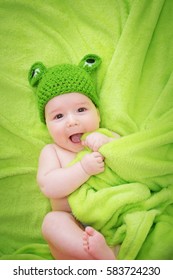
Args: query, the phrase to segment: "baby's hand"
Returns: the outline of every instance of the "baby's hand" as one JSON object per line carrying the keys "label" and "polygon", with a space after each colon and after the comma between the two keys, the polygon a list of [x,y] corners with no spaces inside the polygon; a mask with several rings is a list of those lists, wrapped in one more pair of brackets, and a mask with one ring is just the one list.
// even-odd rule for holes
{"label": "baby's hand", "polygon": [[81,164],[85,172],[89,175],[95,175],[100,173],[104,171],[104,157],[98,152],[93,152],[93,153],[85,155],[82,159],[81,162]]}
{"label": "baby's hand", "polygon": [[83,141],[83,145],[89,147],[92,151],[96,152],[101,146],[113,140],[109,137],[98,132],[94,132],[92,133],[86,137],[87,138]]}

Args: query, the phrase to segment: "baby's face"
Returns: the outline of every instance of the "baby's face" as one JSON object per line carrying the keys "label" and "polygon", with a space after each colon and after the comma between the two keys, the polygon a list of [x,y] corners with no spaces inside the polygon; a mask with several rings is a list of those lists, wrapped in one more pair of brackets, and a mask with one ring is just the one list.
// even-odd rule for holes
{"label": "baby's face", "polygon": [[45,111],[45,116],[46,122],[49,132],[53,139],[56,144],[62,148],[76,153],[82,150],[83,148],[81,141],[81,137],[84,133],[93,131],[99,128],[100,118],[99,112],[91,100],[86,96],[80,93],[68,93],[53,98],[46,104]]}

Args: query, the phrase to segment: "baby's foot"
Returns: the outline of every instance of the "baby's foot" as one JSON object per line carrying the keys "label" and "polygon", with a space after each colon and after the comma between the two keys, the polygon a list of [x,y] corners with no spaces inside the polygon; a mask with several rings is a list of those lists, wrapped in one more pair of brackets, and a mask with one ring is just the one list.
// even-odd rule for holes
{"label": "baby's foot", "polygon": [[102,234],[98,232],[91,227],[86,227],[84,232],[83,239],[83,244],[84,250],[97,260],[115,260],[115,257],[113,252],[108,246],[106,243],[105,239]]}

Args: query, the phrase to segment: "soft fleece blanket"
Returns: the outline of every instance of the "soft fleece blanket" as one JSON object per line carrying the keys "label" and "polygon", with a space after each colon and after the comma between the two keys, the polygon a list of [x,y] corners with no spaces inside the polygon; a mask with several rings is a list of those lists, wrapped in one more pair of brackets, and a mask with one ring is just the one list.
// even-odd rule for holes
{"label": "soft fleece blanket", "polygon": [[[112,148],[103,147],[102,153],[108,158],[108,153],[113,150],[116,155],[116,159],[112,164],[116,174],[120,180],[118,185],[127,184],[127,190],[132,186],[143,186],[150,192],[153,205],[158,202],[158,196],[164,201],[162,205],[155,206],[156,210],[150,217],[152,225],[146,233],[146,238],[142,241],[135,259],[173,259],[173,206],[171,202],[171,191],[173,179],[173,147],[172,143],[173,135],[173,78],[172,74],[173,66],[173,38],[172,34],[173,24],[172,18],[173,10],[173,0],[111,0],[105,1],[63,0],[52,1],[0,0],[1,41],[0,52],[0,157],[0,259],[52,259],[49,249],[41,234],[41,224],[44,216],[50,209],[49,201],[41,193],[36,182],[36,174],[39,154],[44,145],[52,141],[49,137],[45,126],[40,122],[35,97],[27,81],[28,70],[35,61],[41,61],[49,67],[61,63],[72,63],[77,64],[83,56],[89,53],[95,53],[101,57],[103,62],[95,78],[100,99],[100,108],[102,119],[102,126],[121,134],[122,138]],[[141,213],[133,219],[140,225]],[[121,239],[122,243],[129,244],[125,236]],[[127,256],[124,249],[122,258]],[[165,194],[170,192],[169,199]],[[126,218],[126,225],[130,221]],[[148,208],[151,203],[149,199]]]}
{"label": "soft fleece blanket", "polygon": [[[137,182],[131,178],[131,182],[128,182],[118,175],[119,165],[121,170],[121,162],[117,163],[118,150],[116,148],[117,144],[119,148],[119,139],[112,142],[101,147],[99,151],[105,158],[105,169],[103,173],[93,176],[78,189],[69,196],[69,203],[72,209],[73,215],[84,224],[87,224],[92,226],[104,235],[109,246],[121,245],[117,258],[120,259],[135,259],[140,251],[141,248],[148,235],[153,229],[165,212],[165,211],[173,202],[173,185],[165,188],[152,191],[152,184],[148,183],[142,183],[146,180],[139,179]],[[86,148],[81,152],[80,152],[71,164],[79,161],[86,154],[92,152],[90,149]],[[98,132],[111,137],[113,136],[111,132],[105,129],[99,129]],[[125,159],[123,168],[126,167],[126,161]],[[170,226],[172,223],[172,217],[170,217]],[[82,136],[85,140],[86,135]]]}

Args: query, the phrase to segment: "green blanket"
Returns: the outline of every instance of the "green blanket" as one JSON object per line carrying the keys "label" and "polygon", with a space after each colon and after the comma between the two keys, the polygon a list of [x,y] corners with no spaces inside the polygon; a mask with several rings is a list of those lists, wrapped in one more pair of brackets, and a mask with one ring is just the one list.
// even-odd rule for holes
{"label": "green blanket", "polygon": [[[171,187],[173,174],[173,147],[172,143],[173,135],[173,111],[172,107],[173,99],[172,91],[173,87],[173,44],[172,27],[173,0],[98,0],[62,0],[35,1],[19,0],[14,1],[6,0],[0,0],[1,41],[0,50],[0,59],[1,63],[0,74],[0,194],[0,259],[52,259],[48,247],[41,235],[41,226],[43,218],[50,209],[49,200],[42,195],[36,183],[36,174],[39,154],[44,145],[51,141],[45,126],[40,122],[35,97],[27,81],[28,70],[35,61],[41,61],[48,67],[61,63],[72,63],[77,64],[83,56],[89,53],[95,53],[101,57],[103,62],[96,77],[98,91],[100,96],[100,108],[102,119],[102,126],[121,134],[122,138],[115,146],[110,149],[103,147],[101,152],[108,158],[108,152],[113,150],[116,156],[112,167],[120,180],[118,185],[127,185],[127,189],[139,186],[149,189],[154,206],[156,194],[165,202],[157,206],[156,212],[151,212],[150,218],[152,225],[148,226],[145,240],[141,241],[141,247],[135,259],[173,259],[173,207],[171,203]],[[118,238],[127,232],[123,228],[121,233],[117,234]],[[126,225],[130,223],[131,215],[126,218]],[[140,219],[145,220],[141,216],[134,219],[139,223]],[[122,241],[126,239],[126,244],[131,244],[123,235]],[[123,256],[126,256],[124,244]]]}
{"label": "green blanket", "polygon": [[[120,244],[120,249],[118,255],[118,259],[135,259],[140,251],[145,241],[156,226],[165,215],[165,211],[173,202],[173,185],[160,187],[156,190],[153,191],[153,186],[148,182],[145,184],[140,175],[141,180],[136,181],[134,176],[132,175],[130,181],[125,180],[123,175],[120,177],[117,172],[121,169],[121,164],[123,169],[127,169],[127,160],[119,161],[117,163],[117,157],[119,157],[119,148],[121,144],[122,140],[117,140],[103,146],[99,149],[100,153],[105,157],[105,169],[103,173],[90,177],[90,179],[78,189],[69,196],[69,203],[72,209],[74,216],[84,224],[91,225],[105,236],[108,245],[113,246]],[[91,152],[89,149],[85,148],[85,150],[79,153],[75,159],[71,164],[73,164],[81,159],[86,154]],[[100,129],[99,132],[108,136],[112,137],[112,133],[105,129]],[[173,225],[172,216],[166,218],[171,227]],[[130,174],[134,174],[136,176],[138,171],[131,167]],[[148,176],[148,169],[144,168],[143,171],[143,175]],[[150,254],[153,250],[151,245]],[[173,256],[171,251],[169,257]],[[163,226],[161,232],[165,230]],[[162,172],[162,168],[160,168],[160,173]],[[161,240],[157,240],[158,244]],[[171,249],[173,248],[170,243]]]}

